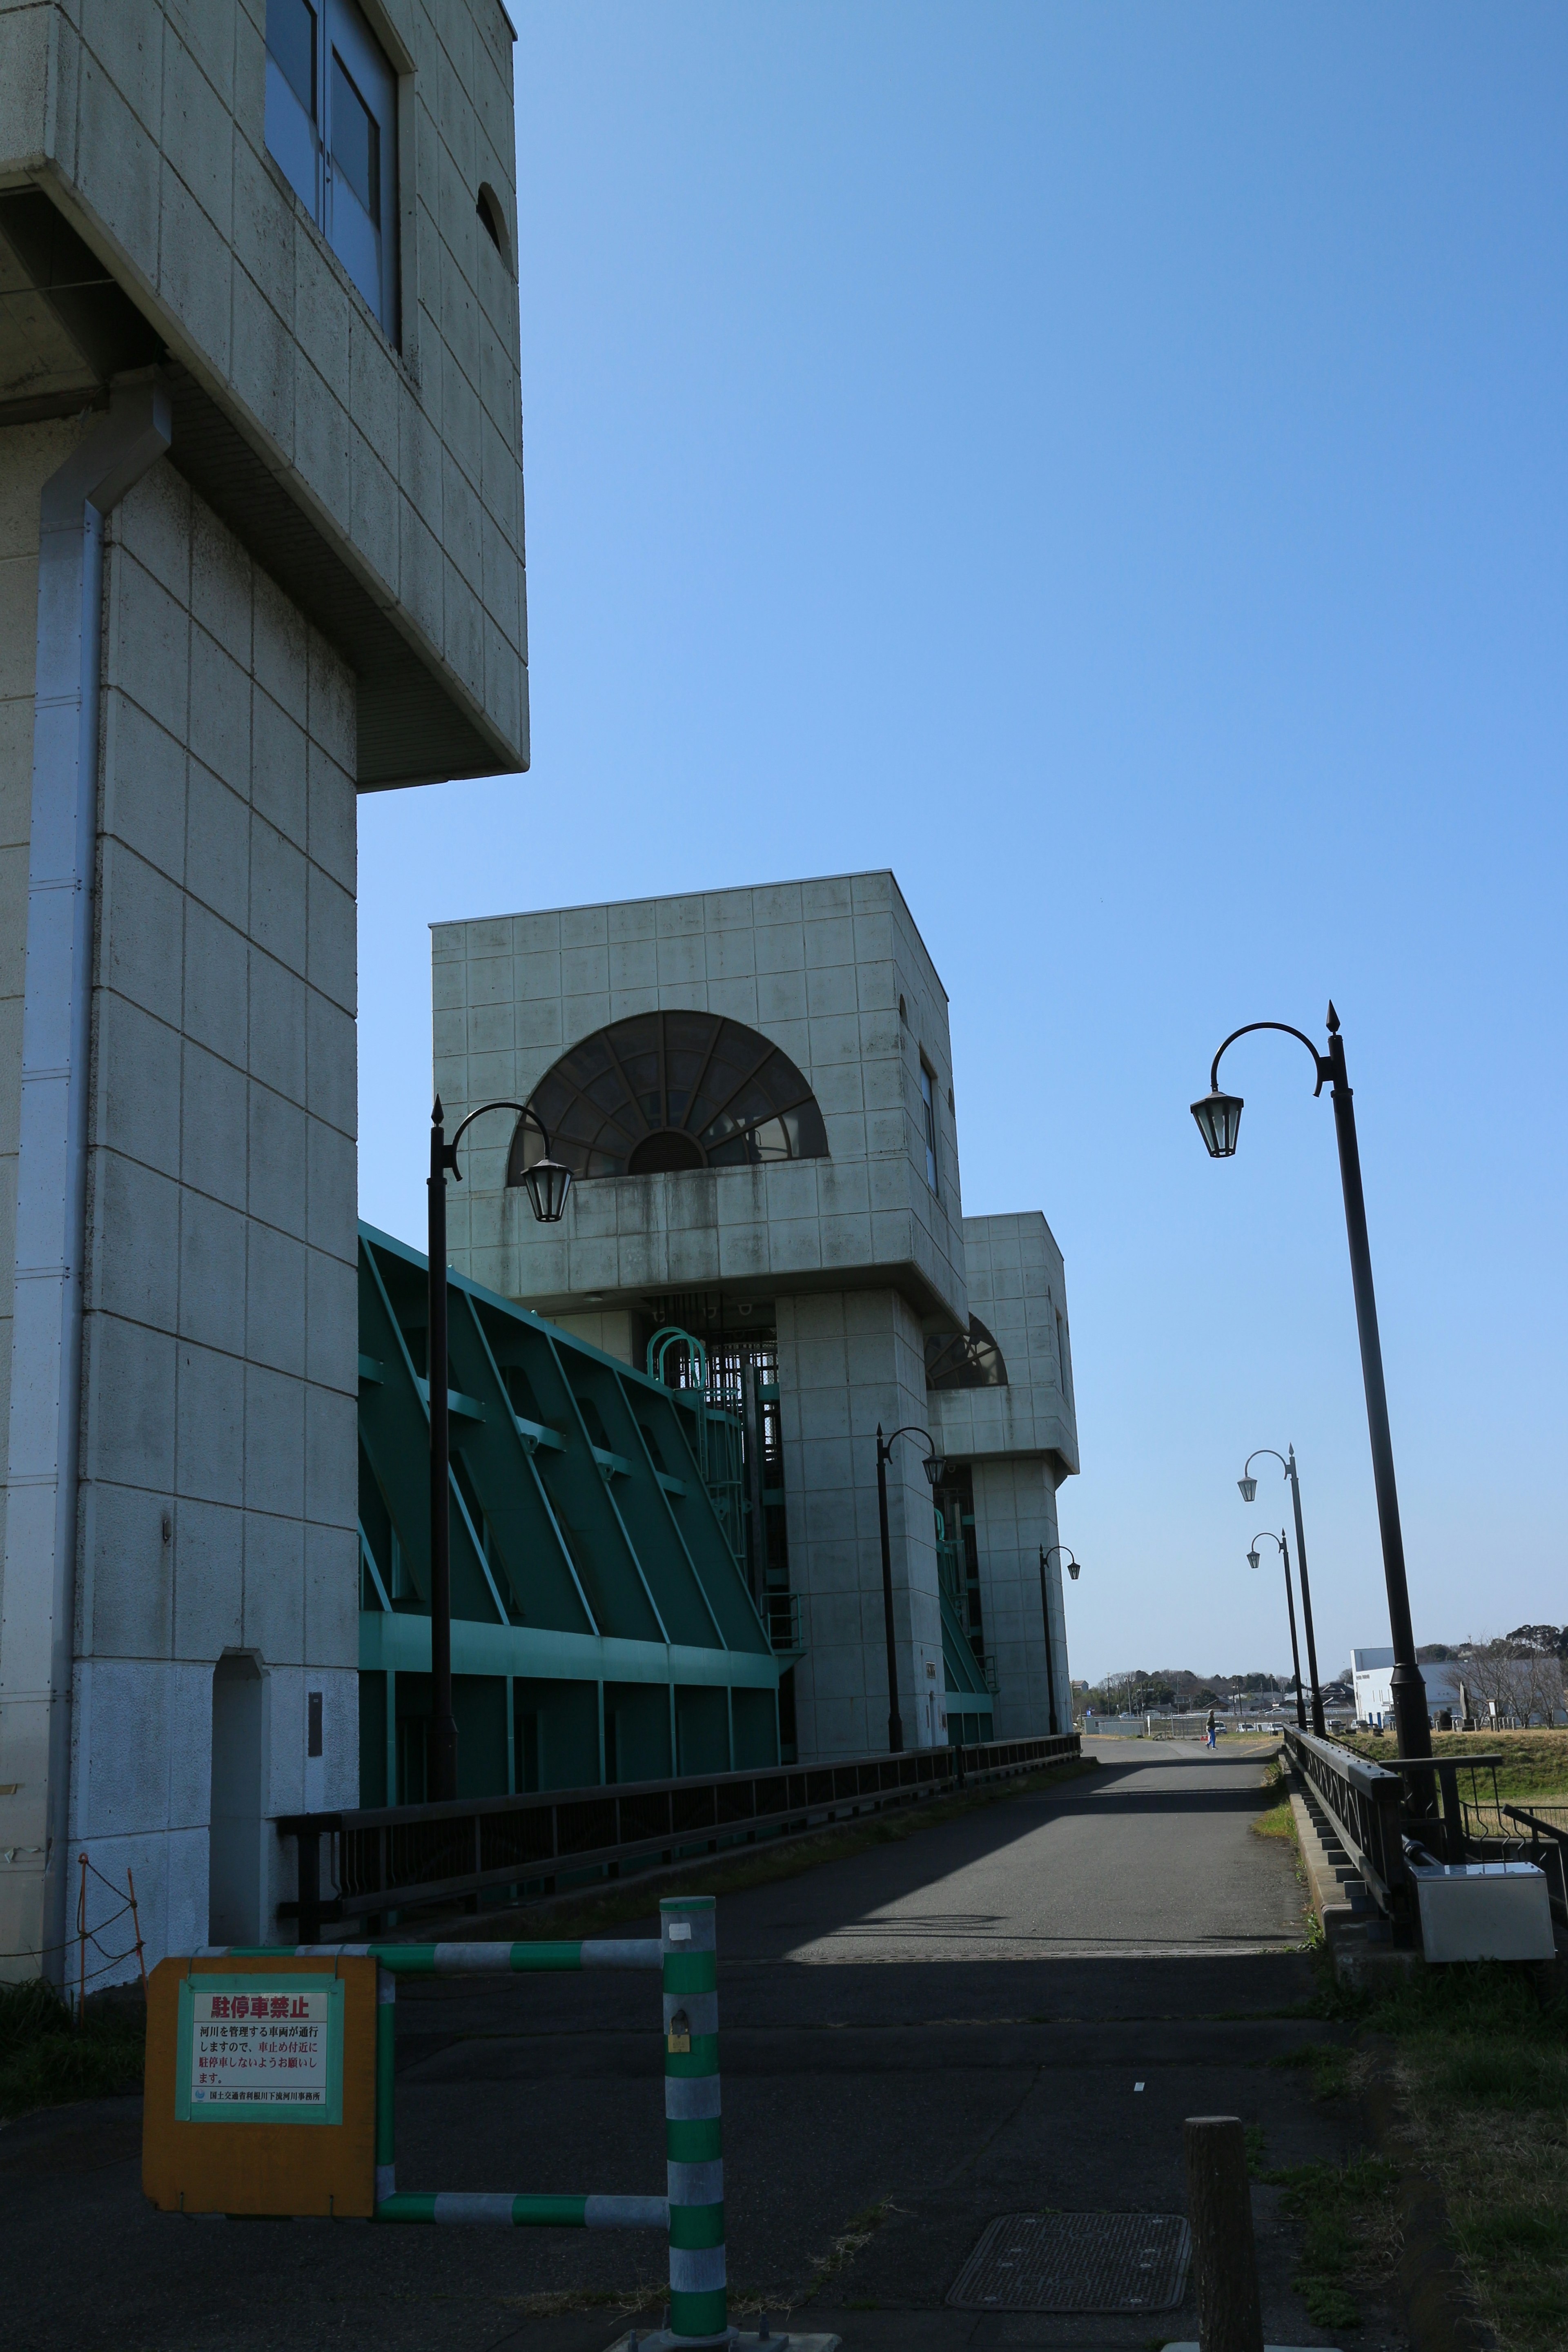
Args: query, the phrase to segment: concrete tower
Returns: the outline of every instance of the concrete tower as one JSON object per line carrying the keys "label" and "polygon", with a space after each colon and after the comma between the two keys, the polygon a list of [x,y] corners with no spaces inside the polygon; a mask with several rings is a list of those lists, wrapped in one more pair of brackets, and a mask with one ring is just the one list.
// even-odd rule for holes
{"label": "concrete tower", "polygon": [[[0,0],[0,1947],[3,1973],[58,1972],[79,1853],[118,1889],[133,1867],[148,1958],[208,1939],[248,1941],[270,1920],[279,1846],[268,1816],[356,1798],[355,793],[527,765],[510,26],[493,0]],[[89,1922],[116,1902],[94,1879]]]}
{"label": "concrete tower", "polygon": [[578,1176],[564,1227],[537,1226],[507,1176],[542,1147],[502,1118],[473,1130],[468,1178],[451,1210],[452,1261],[463,1273],[640,1365],[647,1337],[662,1322],[692,1329],[744,1381],[761,1370],[768,1492],[754,1491],[754,1581],[801,1603],[801,1654],[793,1679],[794,1745],[802,1759],[884,1749],[889,1715],[876,1469],[875,1430],[930,1429],[948,1464],[933,1504],[919,1438],[900,1441],[889,1471],[897,1674],[906,1745],[1071,1727],[1058,1564],[1045,1580],[1052,1631],[1049,1689],[1038,1551],[1056,1543],[1055,1486],[1079,1466],[1062,1260],[1043,1217],[963,1218],[947,996],[894,877],[889,872],[437,926],[434,935],[435,1078],[453,1118],[489,1097],[531,1101]]}

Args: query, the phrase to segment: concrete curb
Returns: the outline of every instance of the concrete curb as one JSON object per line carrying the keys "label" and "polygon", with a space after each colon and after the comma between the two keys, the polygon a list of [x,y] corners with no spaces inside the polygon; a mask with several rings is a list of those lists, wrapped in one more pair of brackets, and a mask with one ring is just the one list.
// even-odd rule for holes
{"label": "concrete curb", "polygon": [[1424,1965],[1421,1951],[1394,1946],[1387,1927],[1329,1819],[1310,1790],[1303,1794],[1299,1784],[1290,1788],[1289,1801],[1312,1911],[1320,1923],[1336,1976],[1346,1982],[1363,1982],[1368,1971],[1405,1970]]}
{"label": "concrete curb", "polygon": [[1408,2123],[1390,2084],[1380,2079],[1370,2085],[1366,2111],[1378,2151],[1401,2168],[1396,2196],[1403,2242],[1395,2274],[1412,2352],[1495,2352],[1497,2337],[1477,2312],[1473,2289],[1454,2245],[1442,2189],[1429,2172],[1411,2165]]}

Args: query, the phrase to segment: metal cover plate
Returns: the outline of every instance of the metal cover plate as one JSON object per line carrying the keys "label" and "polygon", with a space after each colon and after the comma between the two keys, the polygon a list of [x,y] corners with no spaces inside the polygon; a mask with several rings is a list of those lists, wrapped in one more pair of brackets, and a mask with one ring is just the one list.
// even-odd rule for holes
{"label": "metal cover plate", "polygon": [[1013,2310],[1043,2313],[1111,2314],[1167,2310],[1183,2300],[1191,2249],[1190,2227],[1184,2217],[1153,2214],[1054,2212],[1002,2216],[988,2225],[947,2297],[949,2306],[965,2310]]}

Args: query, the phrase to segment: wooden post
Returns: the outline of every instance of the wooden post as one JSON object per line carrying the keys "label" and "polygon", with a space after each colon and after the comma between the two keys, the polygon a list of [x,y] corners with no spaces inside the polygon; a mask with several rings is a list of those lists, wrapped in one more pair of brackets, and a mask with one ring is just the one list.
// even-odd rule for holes
{"label": "wooden post", "polygon": [[1263,2352],[1263,2335],[1244,2129],[1238,2117],[1198,2116],[1185,2119],[1184,2137],[1200,2352]]}

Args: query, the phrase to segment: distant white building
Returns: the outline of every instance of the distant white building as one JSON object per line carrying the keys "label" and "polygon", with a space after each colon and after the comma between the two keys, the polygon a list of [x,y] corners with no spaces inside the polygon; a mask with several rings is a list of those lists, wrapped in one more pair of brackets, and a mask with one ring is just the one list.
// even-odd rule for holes
{"label": "distant white building", "polygon": [[[1430,1718],[1446,1710],[1460,1719],[1552,1722],[1565,1714],[1561,1665],[1550,1658],[1505,1659],[1467,1654],[1447,1660],[1423,1662],[1420,1666]],[[1393,1650],[1385,1647],[1352,1651],[1356,1720],[1378,1728],[1393,1726],[1392,1680]]]}

